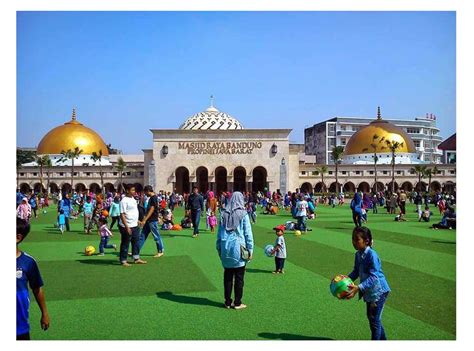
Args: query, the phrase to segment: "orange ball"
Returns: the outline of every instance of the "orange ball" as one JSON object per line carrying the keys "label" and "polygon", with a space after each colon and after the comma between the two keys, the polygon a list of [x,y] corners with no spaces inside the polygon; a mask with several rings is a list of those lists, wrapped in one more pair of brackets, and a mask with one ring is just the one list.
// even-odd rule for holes
{"label": "orange ball", "polygon": [[102,216],[104,217],[108,217],[109,215],[108,211],[107,210],[103,210],[102,212]]}

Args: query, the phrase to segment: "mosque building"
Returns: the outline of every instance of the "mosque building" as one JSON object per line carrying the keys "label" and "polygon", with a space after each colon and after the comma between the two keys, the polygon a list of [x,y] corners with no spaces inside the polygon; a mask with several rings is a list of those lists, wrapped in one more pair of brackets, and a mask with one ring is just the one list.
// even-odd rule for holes
{"label": "mosque building", "polygon": [[[37,155],[48,155],[52,162],[52,166],[40,170],[36,162],[24,164],[17,170],[18,185],[23,191],[47,189],[52,192],[68,191],[72,188],[77,191],[111,191],[119,189],[120,184],[134,184],[139,192],[147,184],[153,185],[154,189],[168,192],[189,193],[194,185],[202,192],[212,190],[218,193],[222,191],[294,191],[300,189],[309,192],[335,191],[340,190],[350,193],[358,189],[365,191],[390,189],[392,178],[392,152],[387,141],[397,144],[395,155],[395,188],[410,191],[415,189],[454,192],[456,182],[456,164],[429,164],[420,160],[410,136],[400,128],[382,118],[379,107],[376,119],[359,129],[346,143],[336,178],[335,164],[327,164],[327,173],[321,174],[317,169],[324,165],[316,163],[316,155],[305,155],[305,144],[290,144],[289,137],[292,129],[258,129],[246,128],[234,117],[216,108],[211,100],[210,107],[188,118],[176,129],[151,129],[151,149],[144,149],[141,155],[112,154],[99,134],[78,121],[74,110],[70,121],[54,128],[43,137],[37,146]],[[418,183],[419,177],[412,168],[417,165],[436,168],[429,179],[424,178]],[[63,158],[63,152],[77,147],[82,151],[74,161],[74,176],[71,178],[72,160]],[[126,166],[124,170],[116,166],[123,160]],[[92,155],[101,151],[100,161]],[[40,185],[40,173],[44,175]],[[373,164],[375,156],[378,164]]]}

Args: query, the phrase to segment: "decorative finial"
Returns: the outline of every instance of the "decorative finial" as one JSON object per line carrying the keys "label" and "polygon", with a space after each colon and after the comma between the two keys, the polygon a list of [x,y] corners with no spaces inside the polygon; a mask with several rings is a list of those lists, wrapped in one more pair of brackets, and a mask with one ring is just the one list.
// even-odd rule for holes
{"label": "decorative finial", "polygon": [[210,103],[210,107],[214,107],[213,104],[214,98],[212,94],[210,97],[211,102]]}
{"label": "decorative finial", "polygon": [[381,120],[382,119],[381,116],[380,106],[378,106],[377,115],[377,120]]}
{"label": "decorative finial", "polygon": [[77,109],[73,108],[72,113],[72,120],[75,121],[76,119],[76,110]]}

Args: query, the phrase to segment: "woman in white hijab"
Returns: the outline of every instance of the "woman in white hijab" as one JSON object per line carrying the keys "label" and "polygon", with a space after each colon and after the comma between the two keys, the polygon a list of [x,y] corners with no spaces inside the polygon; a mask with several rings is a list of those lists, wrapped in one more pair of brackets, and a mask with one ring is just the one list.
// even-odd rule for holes
{"label": "woman in white hijab", "polygon": [[[224,269],[224,295],[225,299],[224,306],[226,308],[244,309],[247,306],[241,302],[243,294],[245,267],[247,262],[251,259],[253,250],[253,235],[249,217],[245,207],[244,198],[242,192],[234,192],[229,202],[221,214],[217,238],[216,247]],[[234,286],[234,300],[232,304],[231,294]]]}

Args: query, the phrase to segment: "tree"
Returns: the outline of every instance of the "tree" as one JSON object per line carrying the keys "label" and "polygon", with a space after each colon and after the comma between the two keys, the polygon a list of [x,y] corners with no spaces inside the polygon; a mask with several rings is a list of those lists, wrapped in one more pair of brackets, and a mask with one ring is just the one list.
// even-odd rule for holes
{"label": "tree", "polygon": [[411,172],[413,172],[418,175],[418,179],[419,191],[423,190],[422,189],[421,186],[421,179],[425,177],[427,171],[427,167],[423,165],[415,165],[412,169],[411,167]]}
{"label": "tree", "polygon": [[322,192],[326,191],[326,186],[324,182],[324,174],[327,174],[328,172],[328,167],[324,165],[320,166],[322,167],[318,167],[315,169],[316,175],[321,175],[322,188]]}
{"label": "tree", "polygon": [[[385,137],[380,138],[377,134],[374,134],[372,138],[372,142],[370,145],[373,150],[374,168],[374,191],[378,193],[377,180],[377,165],[378,159],[377,152],[377,148],[385,139]],[[385,146],[381,146],[380,149],[385,149]]]}
{"label": "tree", "polygon": [[92,154],[91,159],[95,162],[99,161],[99,172],[101,180],[101,185],[102,193],[104,193],[104,189],[103,174],[101,162],[103,154],[102,151],[102,149],[100,149],[98,153],[96,152],[92,152]]}
{"label": "tree", "polygon": [[122,179],[123,172],[126,168],[126,164],[122,157],[119,157],[115,166],[119,173],[119,191],[122,192],[123,192],[123,188]]}
{"label": "tree", "polygon": [[74,160],[78,158],[83,152],[83,150],[76,146],[73,150],[69,149],[65,151],[63,149],[61,152],[62,157],[57,161],[60,162],[66,162],[67,160],[71,160],[71,192],[73,191],[74,187],[73,188],[74,168]]}
{"label": "tree", "polygon": [[46,175],[47,173],[47,181],[46,194],[49,195],[50,187],[50,173],[52,166],[52,162],[50,158],[48,157],[46,161],[45,166],[47,170]]}
{"label": "tree", "polygon": [[22,150],[17,148],[16,157],[17,180],[17,189],[19,186],[19,171],[22,167],[23,164],[31,162],[35,160],[36,156],[36,151]]}
{"label": "tree", "polygon": [[402,142],[395,141],[391,140],[385,140],[387,146],[391,153],[392,157],[391,163],[392,169],[392,177],[391,192],[394,193],[395,189],[395,161],[396,153],[399,149],[403,147],[404,143]]}
{"label": "tree", "polygon": [[42,156],[37,156],[35,160],[39,168],[40,178],[40,192],[43,192],[43,187],[44,189],[43,182],[43,170],[46,165],[47,165],[48,161],[51,162],[49,157],[48,155],[44,155]]}
{"label": "tree", "polygon": [[332,151],[332,156],[335,164],[336,180],[336,194],[340,193],[339,192],[338,173],[338,165],[341,163],[343,154],[344,152],[344,147],[342,146],[335,146]]}
{"label": "tree", "polygon": [[439,171],[436,165],[432,168],[427,168],[425,171],[425,176],[428,177],[429,181],[428,188],[428,192],[432,191],[431,190],[431,188],[432,176],[437,175]]}

